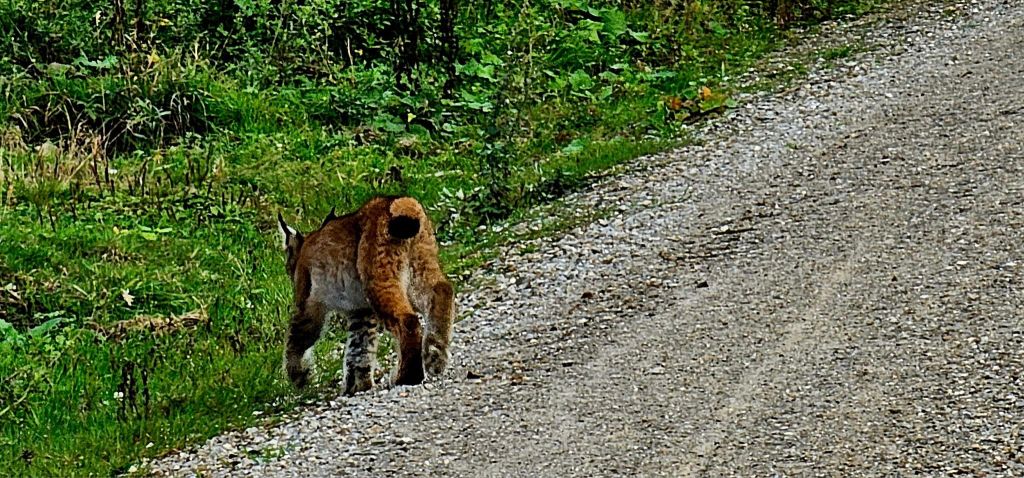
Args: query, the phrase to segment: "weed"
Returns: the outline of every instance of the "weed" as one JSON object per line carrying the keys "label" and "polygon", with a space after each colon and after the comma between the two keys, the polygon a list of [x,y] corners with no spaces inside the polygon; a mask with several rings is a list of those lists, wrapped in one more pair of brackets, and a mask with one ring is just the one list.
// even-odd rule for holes
{"label": "weed", "polygon": [[822,58],[828,61],[833,61],[849,57],[853,51],[853,47],[846,45],[848,46],[837,47],[831,48],[824,51],[821,55]]}

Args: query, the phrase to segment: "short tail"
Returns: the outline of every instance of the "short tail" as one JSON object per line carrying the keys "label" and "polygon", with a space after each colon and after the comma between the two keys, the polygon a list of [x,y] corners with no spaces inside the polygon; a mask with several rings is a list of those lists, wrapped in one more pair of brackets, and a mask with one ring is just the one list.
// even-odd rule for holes
{"label": "short tail", "polygon": [[418,234],[425,217],[424,211],[420,203],[413,198],[409,197],[400,197],[392,201],[389,207],[389,212],[391,216],[388,222],[388,232],[391,237],[398,239],[409,239],[414,237]]}

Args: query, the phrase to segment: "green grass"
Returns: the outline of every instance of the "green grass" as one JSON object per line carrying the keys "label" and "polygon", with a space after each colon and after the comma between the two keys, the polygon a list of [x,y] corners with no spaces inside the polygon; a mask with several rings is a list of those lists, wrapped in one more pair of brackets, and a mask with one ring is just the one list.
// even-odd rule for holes
{"label": "green grass", "polygon": [[[501,244],[559,230],[592,216],[537,209],[628,160],[683,142],[683,125],[721,112],[731,104],[728,81],[785,41],[771,14],[734,0],[686,2],[686,8],[568,0],[516,5],[464,4],[456,17],[458,81],[451,95],[445,95],[446,63],[431,52],[438,48],[436,20],[422,18],[423,43],[411,85],[395,85],[396,40],[387,36],[388,2],[319,0],[298,8],[288,2],[215,2],[147,0],[142,17],[129,13],[117,25],[107,2],[10,0],[0,5],[0,91],[0,378],[0,468],[10,476],[107,475],[124,471],[138,461],[277,414],[337,390],[340,335],[329,335],[318,345],[320,386],[300,394],[290,388],[279,369],[291,294],[273,227],[278,210],[304,231],[316,226],[331,207],[348,211],[373,194],[402,192],[419,196],[435,218],[444,247],[443,260],[454,278],[487,263]],[[876,2],[850,0],[799,10],[806,22],[862,11]],[[540,229],[514,233],[500,226],[541,214],[552,215]],[[826,54],[838,59],[849,53],[841,48]]]}
{"label": "green grass", "polygon": [[849,45],[843,45],[845,46],[829,48],[823,51],[821,57],[828,61],[833,61],[849,57],[853,52],[853,47]]}

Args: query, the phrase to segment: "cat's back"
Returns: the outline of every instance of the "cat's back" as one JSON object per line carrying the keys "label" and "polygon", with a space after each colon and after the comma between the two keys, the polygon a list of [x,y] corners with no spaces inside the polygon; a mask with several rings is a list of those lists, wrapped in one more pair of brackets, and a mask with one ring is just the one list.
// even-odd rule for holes
{"label": "cat's back", "polygon": [[358,276],[356,268],[360,235],[360,226],[356,213],[327,220],[318,230],[308,235],[303,246],[300,264],[308,271],[310,280],[310,296],[330,308],[349,311],[368,307],[365,290]]}

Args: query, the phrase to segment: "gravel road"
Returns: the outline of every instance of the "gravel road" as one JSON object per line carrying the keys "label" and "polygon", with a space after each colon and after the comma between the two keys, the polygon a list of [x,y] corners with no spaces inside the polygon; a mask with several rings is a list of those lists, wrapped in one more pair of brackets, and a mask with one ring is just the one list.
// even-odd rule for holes
{"label": "gravel road", "polygon": [[615,214],[557,237],[514,247],[477,276],[477,286],[462,293],[461,304],[468,317],[457,326],[452,370],[445,379],[417,387],[391,388],[308,407],[281,424],[229,433],[190,450],[148,464],[153,474],[179,476],[657,476],[1024,476],[1024,7],[1024,2],[980,0],[916,6],[874,22],[829,27],[817,41],[864,44],[870,51],[838,59],[835,67],[817,69],[786,91],[748,96],[743,107],[699,132],[700,144],[637,161],[631,171],[602,182],[567,200],[572,208],[618,207]]}

